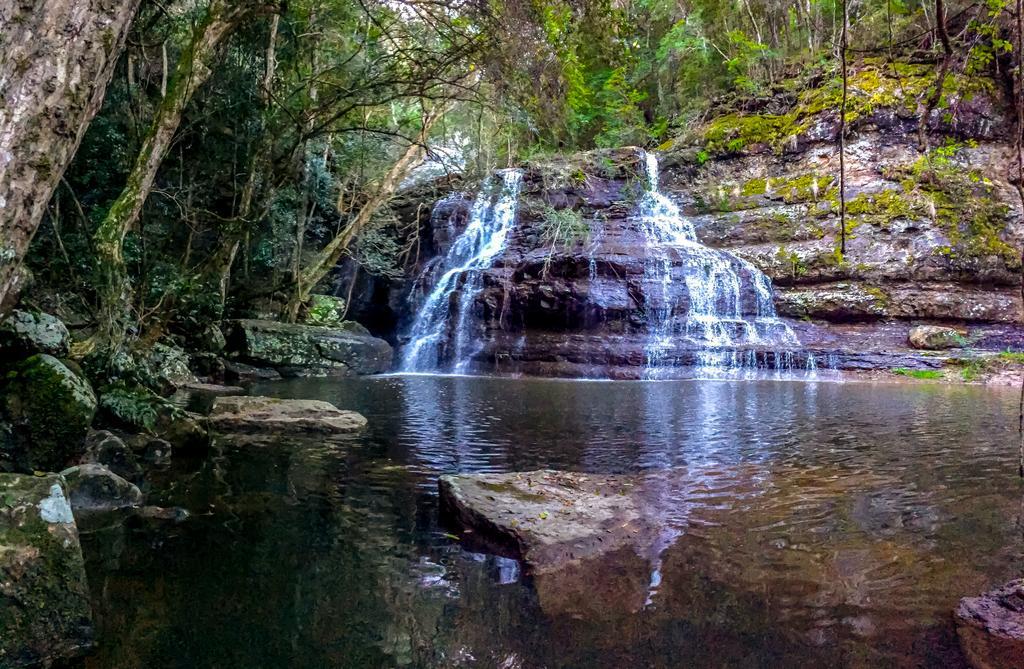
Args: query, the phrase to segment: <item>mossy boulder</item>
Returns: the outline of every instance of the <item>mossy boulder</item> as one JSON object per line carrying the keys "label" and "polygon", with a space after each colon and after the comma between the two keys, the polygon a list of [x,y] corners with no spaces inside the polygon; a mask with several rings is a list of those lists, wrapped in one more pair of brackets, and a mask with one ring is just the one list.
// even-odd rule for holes
{"label": "mossy boulder", "polygon": [[192,372],[189,365],[189,358],[186,352],[178,346],[158,342],[147,354],[144,360],[144,369],[147,379],[147,384],[164,394],[169,394],[182,385],[198,382],[197,378]]}
{"label": "mossy boulder", "polygon": [[91,647],[93,636],[85,570],[78,533],[63,480],[57,474],[41,477],[16,474],[0,474],[0,667],[49,666],[82,654]]}
{"label": "mossy boulder", "polygon": [[44,313],[35,313],[19,310],[15,310],[0,323],[0,349],[6,357],[23,357],[39,353],[62,357],[67,355],[70,347],[70,335],[67,328],[61,320],[54,316]]}
{"label": "mossy boulder", "polygon": [[262,367],[272,367],[285,376],[343,376],[381,373],[390,369],[393,353],[391,346],[385,341],[371,336],[362,331],[347,331],[353,328],[340,329],[254,320],[234,321],[229,340],[229,348],[241,361]]}
{"label": "mossy boulder", "polygon": [[47,354],[38,354],[22,361],[11,368],[0,381],[0,408],[11,429],[11,437],[4,452],[0,454],[0,460],[7,468],[22,471],[54,471],[62,468],[81,454],[85,437],[97,410],[97,399],[89,383],[59,360]]}

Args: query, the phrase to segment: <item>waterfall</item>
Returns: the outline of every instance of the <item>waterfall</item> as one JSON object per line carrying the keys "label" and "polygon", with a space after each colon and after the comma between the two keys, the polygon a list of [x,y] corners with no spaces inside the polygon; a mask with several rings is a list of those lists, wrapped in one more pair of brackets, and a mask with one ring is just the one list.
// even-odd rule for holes
{"label": "waterfall", "polygon": [[[645,263],[646,306],[648,327],[648,338],[645,348],[648,375],[656,374],[659,367],[671,362],[666,359],[673,349],[677,338],[682,337],[699,347],[698,364],[703,367],[743,367],[748,356],[737,355],[736,347],[772,348],[776,346],[791,347],[799,343],[791,329],[777,317],[774,307],[770,280],[752,264],[730,253],[706,247],[698,241],[694,227],[669,198],[660,192],[658,159],[655,153],[644,153],[648,186],[639,206],[639,220],[648,245],[648,257]],[[681,253],[686,261],[682,269],[689,303],[684,316],[680,320],[678,298],[682,291],[673,288],[673,273]],[[743,301],[745,290],[754,297],[753,305],[748,304],[747,312],[752,318],[745,317]]]}
{"label": "waterfall", "polygon": [[[516,219],[518,198],[522,181],[522,170],[504,170],[498,173],[499,178],[489,177],[483,185],[472,206],[467,226],[438,264],[427,268],[420,280],[425,286],[432,275],[441,274],[419,310],[410,332],[410,340],[404,352],[401,367],[402,372],[430,372],[439,370],[446,358],[450,358],[452,371],[461,373],[475,352],[470,346],[480,347],[483,342],[476,341],[470,329],[472,322],[471,314],[474,298],[482,287],[482,272],[490,267],[492,260],[503,250],[508,235]],[[459,294],[453,313],[453,295],[457,290]],[[449,339],[453,345],[448,349]]]}

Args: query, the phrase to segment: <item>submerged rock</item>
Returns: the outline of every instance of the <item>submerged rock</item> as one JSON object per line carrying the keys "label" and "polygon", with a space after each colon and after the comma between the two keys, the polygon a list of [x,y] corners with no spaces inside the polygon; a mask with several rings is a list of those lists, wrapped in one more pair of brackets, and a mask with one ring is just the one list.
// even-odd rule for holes
{"label": "submerged rock", "polygon": [[255,320],[240,320],[234,322],[229,341],[229,347],[243,362],[275,368],[284,376],[340,376],[374,374],[389,371],[392,361],[392,348],[386,341],[362,333],[330,328]]}
{"label": "submerged rock", "polygon": [[643,480],[640,476],[584,474],[549,470],[503,474],[446,475],[441,477],[439,484],[443,508],[464,527],[473,531],[474,540],[501,554],[523,560],[531,572],[540,573],[562,569],[572,561],[592,558],[644,540],[653,529],[642,500]]}
{"label": "submerged rock", "polygon": [[79,655],[91,647],[93,638],[90,607],[84,565],[77,528],[61,479],[56,475],[37,477],[25,475],[0,474],[0,667],[48,666]]}
{"label": "submerged rock", "polygon": [[524,473],[445,476],[440,479],[442,509],[463,528],[462,545],[471,550],[480,549],[522,561],[536,591],[541,608],[549,615],[595,620],[608,619],[640,611],[649,601],[652,567],[651,557],[657,554],[667,512],[660,483],[672,484],[670,471],[649,475],[596,475],[544,470]]}
{"label": "submerged rock", "polygon": [[16,356],[28,356],[37,353],[43,353],[58,357],[67,356],[70,346],[70,335],[67,328],[62,321],[54,316],[44,313],[33,313],[14,309],[0,324],[0,350],[3,350],[5,355]]}
{"label": "submerged rock", "polygon": [[977,597],[964,598],[960,602],[955,614],[961,646],[969,662],[974,669],[1024,669],[1024,579],[1020,579]]}
{"label": "submerged rock", "polygon": [[925,350],[937,350],[953,348],[962,348],[965,344],[965,333],[957,329],[939,326],[924,325],[911,328],[908,337],[908,341],[913,348]]}
{"label": "submerged rock", "polygon": [[39,354],[26,359],[14,367],[0,382],[0,410],[11,427],[11,438],[0,454],[0,465],[5,460],[15,469],[23,471],[55,471],[76,460],[82,449],[83,441],[97,410],[97,399],[90,385],[62,362],[47,354]]}
{"label": "submerged rock", "polygon": [[313,400],[302,400],[239,396],[216,398],[208,420],[213,430],[219,432],[238,432],[250,434],[269,433],[280,433],[284,434],[307,433],[333,434],[355,432],[365,427],[366,419],[356,412],[341,410],[328,402]]}
{"label": "submerged rock", "polygon": [[101,512],[140,507],[143,502],[143,496],[139,488],[113,472],[105,466],[97,464],[83,464],[64,470],[61,474],[67,483],[71,505],[76,512]]}

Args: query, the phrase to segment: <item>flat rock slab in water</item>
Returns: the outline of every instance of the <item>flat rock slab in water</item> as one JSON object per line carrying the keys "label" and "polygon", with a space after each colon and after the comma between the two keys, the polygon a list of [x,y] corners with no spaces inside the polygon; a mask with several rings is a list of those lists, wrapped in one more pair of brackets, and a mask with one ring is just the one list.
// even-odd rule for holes
{"label": "flat rock slab in water", "polygon": [[955,614],[961,645],[968,660],[974,669],[1024,669],[1024,579],[1020,579],[978,597],[965,598],[961,600]]}
{"label": "flat rock slab in water", "polygon": [[63,482],[57,474],[41,477],[0,473],[0,667],[47,666],[80,654],[92,645],[91,613],[84,564],[78,532]]}
{"label": "flat rock slab in water", "polygon": [[365,427],[366,419],[356,412],[341,410],[326,401],[242,396],[219,397],[215,400],[208,420],[212,430],[220,432],[254,434],[270,433],[279,434],[341,434],[355,432]]}
{"label": "flat rock slab in water", "polygon": [[502,474],[449,475],[441,477],[439,484],[443,507],[464,527],[473,531],[473,539],[500,553],[523,560],[532,573],[559,570],[569,562],[596,557],[627,545],[642,542],[654,528],[645,520],[649,517],[643,503],[646,478],[641,476],[583,474],[550,470]]}

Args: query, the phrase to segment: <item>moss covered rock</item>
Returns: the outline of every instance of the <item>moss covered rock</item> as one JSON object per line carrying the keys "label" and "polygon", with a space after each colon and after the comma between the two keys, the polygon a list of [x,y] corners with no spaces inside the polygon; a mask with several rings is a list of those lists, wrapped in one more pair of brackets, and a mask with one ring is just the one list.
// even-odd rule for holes
{"label": "moss covered rock", "polygon": [[83,559],[77,529],[62,479],[56,475],[41,477],[13,474],[0,474],[0,667],[48,666],[81,654],[92,645],[91,614]]}
{"label": "moss covered rock", "polygon": [[234,322],[228,346],[242,361],[262,367],[272,367],[287,376],[355,375],[380,373],[390,369],[393,354],[391,346],[385,341],[359,331],[354,332],[339,329],[253,320],[241,320]]}
{"label": "moss covered rock", "polygon": [[170,394],[177,388],[183,385],[197,382],[197,378],[190,369],[188,354],[178,346],[158,342],[147,354],[143,362],[144,371],[147,379],[147,384],[164,394]]}
{"label": "moss covered rock", "polygon": [[12,367],[0,381],[0,409],[11,428],[11,438],[5,451],[0,455],[6,462],[7,467],[22,471],[56,471],[80,456],[88,429],[96,413],[97,399],[88,382],[60,361],[50,355],[40,354],[26,359]]}
{"label": "moss covered rock", "polygon": [[0,348],[5,355],[22,357],[38,353],[44,353],[59,357],[67,356],[70,345],[70,334],[62,321],[54,316],[48,314],[14,310],[0,325]]}

